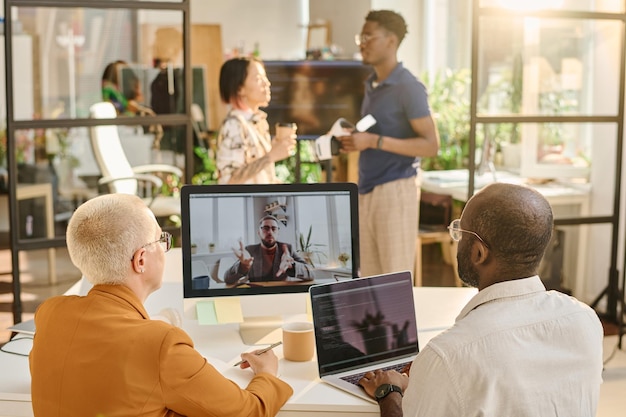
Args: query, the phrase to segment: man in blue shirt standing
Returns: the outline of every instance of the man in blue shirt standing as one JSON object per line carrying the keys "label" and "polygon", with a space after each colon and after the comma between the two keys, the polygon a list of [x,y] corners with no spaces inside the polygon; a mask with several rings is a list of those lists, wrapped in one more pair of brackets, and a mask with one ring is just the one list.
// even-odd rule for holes
{"label": "man in blue shirt standing", "polygon": [[388,10],[369,11],[361,33],[355,37],[361,51],[363,63],[373,66],[374,72],[365,82],[365,95],[361,110],[362,115],[371,114],[378,122],[366,132],[359,132],[340,138],[343,152],[360,151],[359,164],[359,202],[361,274],[367,276],[402,270],[413,270],[415,266],[416,239],[418,230],[419,186],[417,174],[421,157],[436,156],[439,146],[439,138],[435,123],[430,113],[425,86],[397,61],[397,50],[407,31],[406,23],[400,14]]}

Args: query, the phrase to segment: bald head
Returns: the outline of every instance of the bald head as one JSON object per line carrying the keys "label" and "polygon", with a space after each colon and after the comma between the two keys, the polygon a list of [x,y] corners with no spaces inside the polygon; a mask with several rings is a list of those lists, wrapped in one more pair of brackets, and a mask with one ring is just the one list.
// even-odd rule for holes
{"label": "bald head", "polygon": [[499,264],[498,271],[516,275],[513,279],[537,274],[537,269],[550,240],[553,226],[553,216],[551,208],[546,199],[537,191],[528,187],[502,183],[494,183],[484,188],[469,200],[463,212],[462,220],[463,228],[476,232],[485,240]]}

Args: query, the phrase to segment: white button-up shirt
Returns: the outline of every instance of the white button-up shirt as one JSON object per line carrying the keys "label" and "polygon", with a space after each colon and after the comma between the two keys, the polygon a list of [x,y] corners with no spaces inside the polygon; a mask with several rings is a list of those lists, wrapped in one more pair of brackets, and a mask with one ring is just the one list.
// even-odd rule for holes
{"label": "white button-up shirt", "polygon": [[463,309],[452,328],[432,339],[417,356],[410,370],[410,380],[403,399],[404,416],[450,417],[455,416],[526,416],[530,417],[549,416],[583,417],[595,415],[602,378],[602,349],[603,329],[595,312],[588,306],[567,295],[553,291],[546,291],[538,275],[533,277],[494,284],[480,291]]}

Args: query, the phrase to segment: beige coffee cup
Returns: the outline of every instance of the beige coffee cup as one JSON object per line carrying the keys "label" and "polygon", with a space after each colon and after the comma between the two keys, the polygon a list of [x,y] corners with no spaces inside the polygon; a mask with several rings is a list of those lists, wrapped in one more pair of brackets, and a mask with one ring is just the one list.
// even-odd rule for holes
{"label": "beige coffee cup", "polygon": [[277,123],[275,127],[276,131],[275,138],[282,139],[295,139],[296,137],[297,126],[296,123]]}
{"label": "beige coffee cup", "polygon": [[285,359],[291,361],[308,361],[312,359],[314,354],[314,337],[313,324],[308,322],[290,322],[284,324],[282,328],[283,342],[283,354]]}

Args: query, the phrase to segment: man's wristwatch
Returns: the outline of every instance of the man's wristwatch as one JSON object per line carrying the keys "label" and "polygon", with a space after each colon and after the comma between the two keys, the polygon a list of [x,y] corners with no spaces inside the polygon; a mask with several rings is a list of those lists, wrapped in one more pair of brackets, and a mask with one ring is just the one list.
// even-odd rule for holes
{"label": "man's wristwatch", "polygon": [[398,392],[403,397],[403,393],[401,388],[395,385],[389,384],[383,384],[376,388],[376,389],[374,393],[374,396],[377,401],[380,401],[388,395],[393,392]]}

